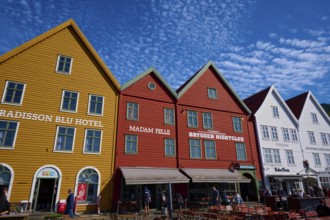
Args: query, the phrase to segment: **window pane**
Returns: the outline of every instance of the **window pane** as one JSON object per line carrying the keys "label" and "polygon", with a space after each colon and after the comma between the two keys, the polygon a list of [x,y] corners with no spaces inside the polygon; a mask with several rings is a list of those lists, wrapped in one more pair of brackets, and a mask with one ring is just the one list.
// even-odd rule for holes
{"label": "window pane", "polygon": [[76,111],[77,104],[78,100],[78,93],[76,92],[65,91],[63,97],[62,106],[62,110],[72,111]]}
{"label": "window pane", "polygon": [[97,198],[98,193],[97,191],[99,182],[99,178],[97,172],[93,169],[84,169],[80,174],[78,180],[79,178],[79,183],[77,184],[84,184],[86,188],[87,192],[86,193],[86,200],[79,200],[76,202],[81,203],[95,203]]}
{"label": "window pane", "polygon": [[101,115],[103,110],[102,107],[103,109],[103,97],[101,96],[91,95],[90,100],[90,102],[89,113],[94,114]]}
{"label": "window pane", "polygon": [[0,147],[12,148],[13,147],[14,141],[16,135],[17,127],[17,122],[1,121],[0,122]]}
{"label": "window pane", "polygon": [[198,124],[197,113],[198,112],[189,110],[187,111],[188,113],[188,126],[191,127],[198,127]]}
{"label": "window pane", "polygon": [[205,147],[205,158],[210,159],[216,159],[216,152],[215,145],[215,141],[206,140],[204,141]]}
{"label": "window pane", "polygon": [[72,58],[63,56],[59,56],[57,67],[57,70],[55,71],[62,73],[70,73],[71,66],[72,60]]}
{"label": "window pane", "polygon": [[247,158],[246,159],[246,154],[245,145],[242,143],[236,143],[235,146],[236,144],[236,148],[237,160],[246,160]]}
{"label": "window pane", "polygon": [[101,131],[97,130],[87,130],[86,138],[85,143],[85,152],[99,153],[100,151],[101,135]]}
{"label": "window pane", "polygon": [[168,138],[166,138],[165,141],[165,155],[168,156],[174,156],[176,155],[175,150],[175,146],[174,139]]}
{"label": "window pane", "polygon": [[232,118],[233,122],[234,131],[237,132],[242,132],[242,122],[240,117],[234,117]]}
{"label": "window pane", "polygon": [[217,91],[216,89],[212,88],[208,88],[208,98],[213,99],[217,99],[218,98]]}
{"label": "window pane", "polygon": [[132,120],[138,120],[138,105],[139,104],[135,103],[128,102],[127,105],[127,111],[126,118]]}
{"label": "window pane", "polygon": [[4,102],[9,103],[17,104],[21,104],[23,93],[24,88],[24,84],[21,83],[9,82],[8,81],[5,93]]}
{"label": "window pane", "polygon": [[174,111],[173,109],[165,108],[164,109],[164,123],[167,124],[173,125],[174,123]]}
{"label": "window pane", "polygon": [[132,154],[137,153],[137,136],[135,135],[125,135],[125,153],[130,153]]}
{"label": "window pane", "polygon": [[66,127],[59,127],[58,130],[56,148],[56,150],[63,151],[72,151],[73,147],[74,131],[75,130],[74,128]]}
{"label": "window pane", "polygon": [[206,112],[202,113],[203,119],[203,125],[204,129],[212,129],[213,127],[212,114],[210,113],[204,113]]}
{"label": "window pane", "polygon": [[189,140],[190,146],[190,157],[193,158],[201,158],[201,153],[200,140],[192,139]]}

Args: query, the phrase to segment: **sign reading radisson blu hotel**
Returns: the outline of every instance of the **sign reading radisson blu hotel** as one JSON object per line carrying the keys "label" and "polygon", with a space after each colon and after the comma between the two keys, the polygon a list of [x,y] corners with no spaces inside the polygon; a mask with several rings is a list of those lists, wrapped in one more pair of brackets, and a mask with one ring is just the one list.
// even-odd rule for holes
{"label": "sign reading radisson blu hotel", "polygon": [[21,119],[39,121],[52,122],[64,124],[75,125],[89,126],[98,127],[103,127],[102,122],[102,121],[89,120],[85,119],[68,117],[59,116],[55,116],[51,115],[34,113],[28,112],[12,111],[8,111],[0,109],[0,119],[1,117],[8,118]]}

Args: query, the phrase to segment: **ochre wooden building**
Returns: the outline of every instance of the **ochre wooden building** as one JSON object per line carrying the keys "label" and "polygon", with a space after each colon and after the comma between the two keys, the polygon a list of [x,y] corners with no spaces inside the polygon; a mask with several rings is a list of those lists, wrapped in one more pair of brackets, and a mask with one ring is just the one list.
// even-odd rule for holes
{"label": "ochre wooden building", "polygon": [[77,211],[96,211],[99,203],[101,210],[110,210],[112,194],[111,183],[114,161],[114,146],[116,134],[117,106],[120,86],[116,80],[73,20],[69,20],[0,57],[0,179],[0,188],[9,187],[9,202],[27,202],[33,211],[56,211],[60,200],[66,199],[68,188],[73,190],[77,199]]}

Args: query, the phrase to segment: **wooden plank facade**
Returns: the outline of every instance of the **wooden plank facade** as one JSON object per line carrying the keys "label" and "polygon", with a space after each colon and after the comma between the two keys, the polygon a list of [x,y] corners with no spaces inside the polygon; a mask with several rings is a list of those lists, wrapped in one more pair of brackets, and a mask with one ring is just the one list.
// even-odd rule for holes
{"label": "wooden plank facade", "polygon": [[119,85],[116,80],[74,22],[70,20],[1,56],[0,61],[0,94],[2,98],[0,106],[1,140],[0,146],[1,164],[0,175],[8,174],[6,180],[0,187],[9,187],[9,202],[18,202],[25,200],[30,203],[33,210],[55,210],[59,202],[67,197],[67,191],[70,187],[79,198],[77,211],[95,211],[98,198],[100,198],[100,208],[109,211],[111,202],[111,181],[114,162],[113,158],[116,133],[117,107],[119,91]]}

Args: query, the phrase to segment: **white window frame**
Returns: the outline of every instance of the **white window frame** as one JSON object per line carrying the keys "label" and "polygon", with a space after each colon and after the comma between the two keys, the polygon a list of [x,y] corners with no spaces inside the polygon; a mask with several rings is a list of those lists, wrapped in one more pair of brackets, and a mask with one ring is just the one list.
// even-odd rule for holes
{"label": "white window frame", "polygon": [[[90,94],[89,95],[88,110],[88,115],[99,116],[103,116],[104,111],[105,97],[100,95]],[[102,106],[101,113],[95,113],[90,111],[91,104],[92,98],[93,97],[102,98]]]}
{"label": "white window frame", "polygon": [[233,130],[234,132],[241,133],[243,132],[243,128],[242,119],[241,117],[234,116],[233,118],[232,116]]}
{"label": "white window frame", "polygon": [[[245,161],[247,160],[246,147],[244,143],[238,142],[236,144],[235,142],[236,156],[236,157],[238,161]],[[239,157],[239,153],[238,152],[243,150],[244,152],[244,158],[241,158]],[[240,147],[242,147],[242,149],[237,149]]]}
{"label": "white window frame", "polygon": [[[208,112],[204,112],[202,113],[203,123],[203,128],[206,129],[213,129],[213,117],[212,113]],[[210,127],[209,125],[210,123]]]}
{"label": "white window frame", "polygon": [[[57,126],[56,129],[56,136],[54,145],[53,152],[68,153],[73,153],[74,151],[75,141],[76,133],[76,129],[75,127],[65,126]],[[58,150],[57,148],[58,136],[60,127],[61,128],[67,128],[74,129],[72,144],[72,149],[70,150]]]}
{"label": "white window frame", "polygon": [[299,141],[298,138],[297,130],[295,129],[290,129],[291,138],[292,142],[298,143],[297,142]]}
{"label": "white window frame", "polygon": [[293,151],[291,150],[285,150],[287,161],[289,166],[290,165],[295,165],[295,161]]}
{"label": "white window frame", "polygon": [[[176,152],[175,139],[173,138],[164,138],[164,144],[165,156],[168,157],[174,157],[176,156]],[[174,144],[167,143],[169,142],[166,142],[170,140],[174,142],[171,142]],[[173,151],[173,154],[169,154],[169,152],[170,152]],[[170,149],[171,148],[173,149]]]}
{"label": "white window frame", "polygon": [[322,132],[321,131],[320,135],[322,143],[322,145],[326,146],[329,145],[328,138],[327,139],[327,134]]}
{"label": "white window frame", "polygon": [[[55,72],[58,73],[68,75],[70,75],[72,71],[73,62],[73,58],[68,56],[60,55],[58,55],[57,60]],[[69,72],[58,70],[59,66],[59,62],[61,57],[63,57],[67,59],[68,57],[71,61],[70,62],[70,67]]]}
{"label": "white window frame", "polygon": [[[201,140],[199,139],[189,139],[189,143],[190,157],[192,159],[201,159],[202,157],[201,142]],[[199,146],[199,154],[200,152],[199,158],[197,154],[197,156],[193,156],[192,147],[194,147],[195,148],[196,146],[196,150]],[[192,145],[192,141],[193,142],[199,143],[199,145]]]}
{"label": "white window frame", "polygon": [[309,140],[310,142],[310,144],[315,145],[316,145],[316,141],[315,136],[313,131],[307,131]]}
{"label": "white window frame", "polygon": [[[83,152],[85,154],[101,154],[102,144],[103,131],[102,130],[94,129],[85,129],[85,135],[84,139]],[[99,150],[98,152],[92,151],[86,151],[87,137],[87,135],[88,131],[92,130],[90,131],[96,131],[100,132],[100,143]]]}
{"label": "white window frame", "polygon": [[[17,106],[22,106],[23,101],[25,92],[26,84],[24,83],[12,81],[8,80],[10,81],[6,81],[6,82],[2,98],[1,103],[2,104],[12,105]],[[8,87],[10,83],[23,85],[22,93],[21,96],[20,101],[19,103],[11,102],[7,102],[5,99],[7,95],[8,91]],[[16,89],[15,92],[16,94]]]}
{"label": "white window frame", "polygon": [[286,142],[290,142],[290,138],[289,129],[287,128],[282,128],[283,140]]}
{"label": "white window frame", "polygon": [[265,160],[265,164],[277,164],[277,165],[281,164],[281,161],[279,149],[265,148],[263,150]]}
{"label": "white window frame", "polygon": [[278,141],[279,139],[277,129],[278,128],[274,126],[270,126],[271,135],[271,139],[274,141]]}
{"label": "white window frame", "polygon": [[218,99],[218,94],[217,89],[213,88],[208,88],[208,98],[213,100]]}
{"label": "white window frame", "polygon": [[[15,149],[15,146],[18,133],[20,122],[18,121],[2,120],[0,120],[1,121],[5,122],[6,123],[16,123],[16,128],[14,137],[13,141],[12,146],[8,146],[0,145],[0,149],[12,150]],[[8,129],[6,129],[4,133],[5,133],[9,132],[8,131]],[[3,132],[0,132],[1,135],[4,135],[4,134],[1,133]],[[5,134],[5,135],[6,137],[7,135]]]}
{"label": "white window frame", "polygon": [[[92,166],[86,166],[79,170],[76,177],[76,186],[78,186],[79,182],[79,177],[83,171],[87,169],[91,169],[95,171],[98,175],[98,182],[96,196],[100,195],[100,185],[102,180],[101,175],[101,174],[98,169]],[[97,201],[95,202],[82,202],[84,201],[78,202],[77,200],[77,205],[96,205],[97,203]],[[77,195],[79,194],[78,189],[78,187],[75,187],[75,193],[73,194]],[[87,199],[87,194],[86,197]],[[95,199],[97,200],[97,198]]]}
{"label": "white window frame", "polygon": [[[130,134],[125,134],[125,146],[124,153],[127,154],[138,154],[138,135]],[[128,148],[127,143],[127,139],[129,136],[133,136],[136,137],[136,150],[135,152],[131,151],[127,151],[127,146]]]}
{"label": "white window frame", "polygon": [[[193,110],[188,110],[187,113],[187,119],[188,127],[197,128],[198,126],[198,112]],[[196,119],[191,121],[191,122],[195,122],[196,120],[196,124],[192,123],[190,123],[190,119]]]}
{"label": "white window frame", "polygon": [[327,168],[328,167],[330,167],[330,154],[324,154],[324,156]]}
{"label": "white window frame", "polygon": [[[213,140],[204,140],[205,157],[205,159],[213,160],[217,159],[216,144],[217,143]],[[208,152],[207,149],[213,149],[214,154],[213,156],[207,153]]]}
{"label": "white window frame", "polygon": [[280,118],[278,106],[271,106],[272,110],[273,119],[274,118]]}
{"label": "white window frame", "polygon": [[169,125],[175,125],[175,114],[174,109],[170,108],[164,108],[164,124]]}
{"label": "white window frame", "polygon": [[[62,90],[62,96],[60,106],[60,111],[65,112],[76,113],[78,112],[79,96],[80,95],[79,92],[67,90]],[[63,109],[63,107],[65,95],[66,92],[72,93],[76,93],[77,95],[76,107],[75,110],[73,110]]]}
{"label": "white window frame", "polygon": [[319,124],[317,114],[312,112],[310,113],[311,115],[312,123],[315,124]]}
{"label": "white window frame", "polygon": [[266,125],[261,125],[261,129],[262,137],[263,140],[270,140],[270,136],[268,126]]}
{"label": "white window frame", "polygon": [[[126,119],[129,120],[138,121],[139,119],[139,104],[134,102],[127,102],[126,105]],[[136,113],[136,118],[134,115],[135,111]]]}
{"label": "white window frame", "polygon": [[317,167],[321,167],[322,166],[320,158],[319,153],[312,153],[315,166]]}

